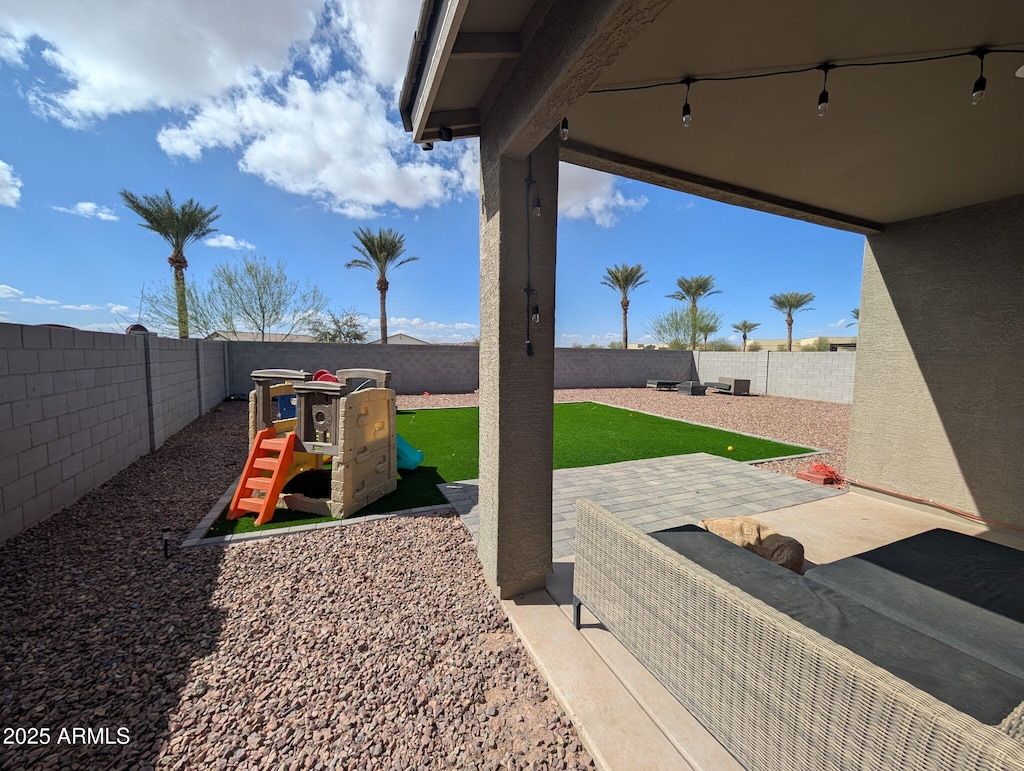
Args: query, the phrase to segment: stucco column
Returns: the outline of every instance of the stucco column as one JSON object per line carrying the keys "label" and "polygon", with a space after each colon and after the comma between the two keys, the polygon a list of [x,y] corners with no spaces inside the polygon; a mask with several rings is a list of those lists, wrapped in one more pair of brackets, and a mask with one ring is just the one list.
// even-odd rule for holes
{"label": "stucco column", "polygon": [[[543,587],[552,564],[552,482],[555,279],[559,135],[555,129],[523,160],[499,155],[486,131],[481,138],[480,425],[479,554],[487,581],[502,599]],[[539,313],[539,322],[532,321],[534,305]],[[534,212],[539,201],[540,217]]]}

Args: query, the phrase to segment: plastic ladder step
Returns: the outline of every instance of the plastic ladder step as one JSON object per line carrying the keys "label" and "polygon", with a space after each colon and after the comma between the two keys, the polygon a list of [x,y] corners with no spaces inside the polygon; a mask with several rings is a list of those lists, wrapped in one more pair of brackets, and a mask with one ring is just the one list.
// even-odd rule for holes
{"label": "plastic ladder step", "polygon": [[245,480],[244,485],[247,489],[263,491],[265,492],[270,490],[273,481],[271,477],[261,477],[251,477]]}
{"label": "plastic ladder step", "polygon": [[256,458],[253,463],[254,468],[265,470],[274,471],[278,465],[278,458]]}
{"label": "plastic ladder step", "polygon": [[265,504],[266,499],[262,498],[243,497],[238,502],[238,508],[245,511],[256,512],[260,512]]}
{"label": "plastic ladder step", "polygon": [[264,439],[260,444],[260,448],[263,449],[278,452],[282,451],[285,447],[287,442],[286,438],[282,437],[277,437],[270,439]]}

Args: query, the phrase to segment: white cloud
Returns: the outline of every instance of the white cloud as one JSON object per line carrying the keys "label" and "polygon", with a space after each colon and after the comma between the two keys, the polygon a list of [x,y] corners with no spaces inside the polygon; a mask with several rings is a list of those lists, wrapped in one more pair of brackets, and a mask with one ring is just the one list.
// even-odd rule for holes
{"label": "white cloud", "polygon": [[388,317],[389,330],[393,327],[404,327],[418,331],[436,332],[443,331],[460,331],[477,330],[479,325],[465,322],[447,323],[425,320],[420,318],[392,317]]}
{"label": "white cloud", "polygon": [[78,202],[74,206],[69,208],[56,206],[49,207],[56,211],[86,218],[94,218],[106,221],[118,221],[119,217],[110,208],[91,202]]}
{"label": "white cloud", "polygon": [[[607,332],[603,334],[591,334],[587,335],[575,333],[562,333],[558,335],[560,340],[563,345],[570,345],[577,344],[585,346],[596,345],[602,348],[606,348],[610,342],[614,341],[621,340],[621,332]],[[638,342],[635,338],[632,342]]]}
{"label": "white cloud", "polygon": [[[205,151],[218,148],[237,154],[239,168],[284,191],[313,198],[337,213],[362,219],[444,203],[477,192],[479,172],[478,144],[472,141],[441,145],[431,154],[413,145],[398,121],[396,102],[418,16],[420,0],[220,0],[178,0],[173,3],[134,3],[127,13],[121,0],[95,0],[89,3],[62,3],[57,0],[8,0],[0,10],[0,60],[22,66],[33,65],[28,97],[35,109],[76,129],[111,115],[162,108],[180,113],[158,133],[158,143],[168,156],[198,161]],[[642,206],[641,199],[628,199],[603,180],[583,204],[585,214],[606,227],[614,222],[616,211]],[[354,69],[336,70],[342,54]]]}
{"label": "white cloud", "polygon": [[93,311],[102,310],[104,306],[100,306],[89,304],[84,304],[82,305],[61,305],[62,309],[78,311]]}
{"label": "white cloud", "polygon": [[618,220],[617,213],[625,211],[639,211],[647,204],[648,199],[642,195],[634,198],[627,197],[616,187],[617,179],[612,175],[584,167],[561,163],[559,179],[559,214],[570,219],[593,220],[597,225],[607,228],[613,226]]}
{"label": "white cloud", "polygon": [[12,299],[24,296],[23,291],[5,284],[0,284],[0,299]]}
{"label": "white cloud", "polygon": [[22,56],[23,45],[18,39],[0,30],[0,62],[5,62],[10,65],[23,67]]}
{"label": "white cloud", "polygon": [[124,334],[124,325],[118,322],[99,322],[80,327],[79,328],[86,331],[103,332],[120,334]]}
{"label": "white cloud", "polygon": [[331,26],[350,59],[359,63],[362,74],[376,85],[398,92],[404,75],[421,5],[420,0],[347,0],[334,6],[334,13]]}
{"label": "white cloud", "polygon": [[294,46],[305,46],[313,34],[324,0],[218,0],[178,0],[172,3],[134,3],[129,7],[119,0],[93,0],[88,3],[68,3],[57,0],[6,0],[0,14],[0,59],[24,65],[32,38],[45,42],[41,57],[61,74],[55,85],[38,82],[29,94],[36,108],[70,126],[82,126],[108,115],[148,109],[190,107],[227,90],[257,83],[266,72],[278,72],[290,64]]}
{"label": "white cloud", "polygon": [[231,235],[223,234],[219,234],[203,240],[205,244],[210,247],[217,247],[226,248],[234,250],[255,250],[255,245],[243,239],[237,239]]}
{"label": "white cloud", "polygon": [[20,297],[20,302],[41,305],[59,305],[60,301],[44,298],[40,296],[33,297]]}
{"label": "white cloud", "polygon": [[16,207],[21,195],[22,180],[14,173],[12,166],[0,160],[0,206]]}
{"label": "white cloud", "polygon": [[[613,175],[583,167],[565,163],[559,163],[559,192],[558,211],[561,216],[571,219],[588,219],[603,227],[611,227],[618,222],[617,212],[641,210],[649,200],[642,195],[634,198],[627,198],[616,186],[621,183]],[[458,172],[457,190],[459,194],[479,194],[479,141],[452,143],[436,143],[433,154],[443,161],[453,163]]]}
{"label": "white cloud", "polygon": [[840,318],[837,322],[827,324],[826,326],[830,328],[834,328],[845,327],[848,321],[844,318]]}
{"label": "white cloud", "polygon": [[129,313],[131,309],[127,306],[121,304],[109,303],[106,306],[110,312],[115,315],[123,315]]}
{"label": "white cloud", "polygon": [[438,206],[462,191],[462,174],[431,162],[410,140],[400,127],[387,121],[387,106],[380,90],[344,71],[317,85],[293,75],[270,93],[256,88],[231,94],[226,99],[203,106],[184,126],[166,127],[158,135],[158,143],[167,154],[197,160],[204,150],[219,147],[242,150],[238,167],[287,192],[314,197],[338,213],[359,219],[381,216],[383,206],[394,205],[404,209]]}

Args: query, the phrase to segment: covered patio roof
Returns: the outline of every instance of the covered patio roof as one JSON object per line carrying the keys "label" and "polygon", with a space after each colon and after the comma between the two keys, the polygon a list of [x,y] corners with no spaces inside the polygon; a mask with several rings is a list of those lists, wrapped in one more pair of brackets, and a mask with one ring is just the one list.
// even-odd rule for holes
{"label": "covered patio roof", "polygon": [[[566,115],[572,131],[560,149],[561,160],[707,197],[867,234],[883,230],[886,224],[1024,193],[1024,77],[1024,53],[995,53],[1001,49],[1024,50],[1024,14],[1016,0],[887,2],[870,0],[850,6],[796,0],[778,5],[745,0],[726,4],[654,1],[569,3],[550,0],[425,0],[400,105],[405,126],[419,143],[478,136],[486,123],[505,124],[511,110],[530,110],[502,150],[510,156],[524,155]],[[981,61],[969,52],[979,49],[994,51],[985,57],[986,97],[975,106],[970,99]],[[813,68],[826,63],[845,65],[828,73],[829,108],[823,119],[817,109],[824,73]],[[959,53],[967,56],[888,66],[859,65]],[[691,127],[681,123],[686,78],[698,79],[690,88]],[[808,72],[721,82],[703,78],[758,75],[807,68]]]}

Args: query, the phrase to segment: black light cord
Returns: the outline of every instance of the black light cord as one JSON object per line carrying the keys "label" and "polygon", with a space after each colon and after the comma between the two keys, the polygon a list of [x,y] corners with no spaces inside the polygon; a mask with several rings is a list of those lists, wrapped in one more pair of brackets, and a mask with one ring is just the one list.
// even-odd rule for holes
{"label": "black light cord", "polygon": [[1024,49],[999,49],[973,48],[969,50],[954,53],[921,57],[905,58],[877,61],[849,61],[841,63],[829,62],[817,65],[739,75],[721,75],[693,76],[641,85],[614,87],[590,90],[588,94],[597,94],[627,92],[682,85],[688,86],[700,82],[722,82],[758,79],[812,72],[826,67],[830,70],[859,67],[889,66],[929,62],[956,58],[977,57],[999,54],[1024,54]]}
{"label": "black light cord", "polygon": [[527,356],[533,356],[534,352],[531,340],[531,332],[530,328],[531,318],[531,300],[535,291],[532,286],[531,226],[531,204],[530,197],[533,185],[537,182],[532,178],[532,152],[528,157],[528,175],[526,179],[525,203],[526,229],[526,240],[527,272],[526,285],[524,289],[525,295],[526,346],[525,350]]}

